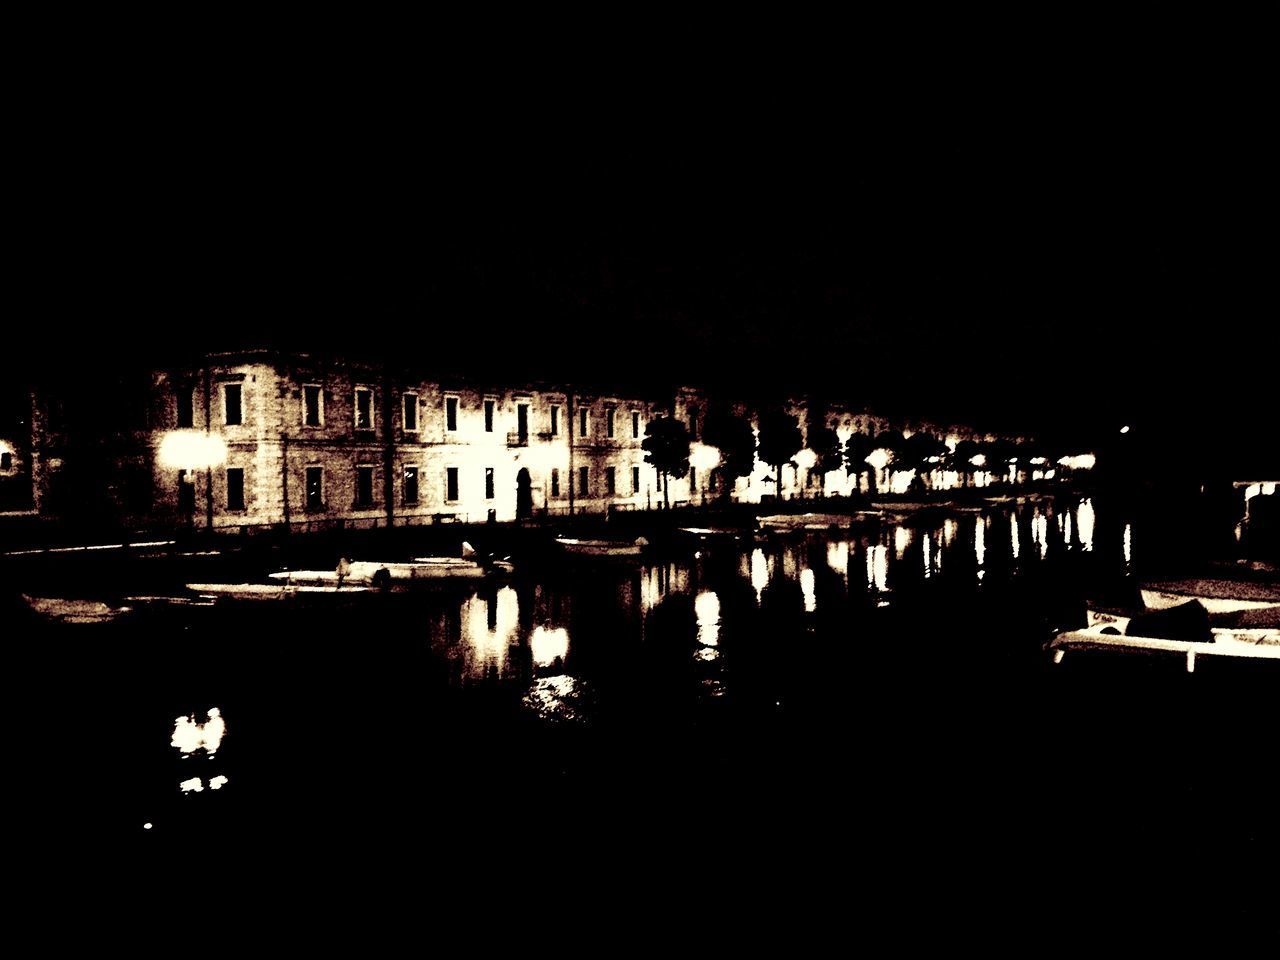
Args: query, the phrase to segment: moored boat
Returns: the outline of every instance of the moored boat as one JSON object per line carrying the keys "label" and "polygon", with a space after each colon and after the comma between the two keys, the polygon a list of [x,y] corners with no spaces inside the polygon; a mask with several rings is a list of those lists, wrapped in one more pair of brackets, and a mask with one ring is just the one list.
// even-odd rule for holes
{"label": "moored boat", "polygon": [[43,617],[52,621],[66,623],[102,623],[112,621],[131,612],[133,608],[129,606],[113,606],[101,601],[84,599],[39,597],[22,594],[22,598],[33,611]]}
{"label": "moored boat", "polygon": [[860,515],[825,513],[803,513],[801,514],[779,514],[759,517],[757,521],[759,529],[769,531],[816,530],[844,529],[861,519]]}
{"label": "moored boat", "polygon": [[367,593],[369,589],[366,585],[352,584],[335,585],[278,583],[252,583],[230,584],[208,583],[190,583],[185,586],[194,593],[221,599],[259,601],[277,601],[308,597],[319,598]]}
{"label": "moored boat", "polygon": [[1184,656],[1187,672],[1194,672],[1197,658],[1203,657],[1263,661],[1280,661],[1280,643],[1249,631],[1213,631],[1212,642],[1161,639],[1120,634],[1116,625],[1100,625],[1084,630],[1066,631],[1057,635],[1047,646],[1055,663],[1061,663],[1069,651],[1110,651],[1122,653],[1155,654],[1171,654]]}
{"label": "moored boat", "polygon": [[568,553],[577,555],[597,557],[638,557],[649,543],[642,537],[632,541],[598,540],[557,537],[555,542]]}
{"label": "moored boat", "polygon": [[1152,610],[1160,610],[1197,600],[1212,614],[1264,609],[1280,606],[1280,584],[1255,582],[1239,579],[1202,578],[1193,579],[1153,581],[1141,585],[1141,595],[1145,606]]}

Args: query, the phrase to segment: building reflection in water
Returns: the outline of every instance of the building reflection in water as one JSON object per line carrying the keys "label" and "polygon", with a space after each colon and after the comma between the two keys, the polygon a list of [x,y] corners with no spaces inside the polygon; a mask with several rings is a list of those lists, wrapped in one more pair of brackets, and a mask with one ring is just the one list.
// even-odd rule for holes
{"label": "building reflection in water", "polygon": [[811,613],[816,610],[815,576],[813,570],[807,568],[800,571],[799,580],[802,591],[805,611]]}
{"label": "building reflection in water", "polygon": [[533,663],[539,668],[562,667],[568,652],[569,638],[567,629],[563,627],[552,627],[540,625],[533,629],[530,635],[530,650]]}
{"label": "building reflection in water", "polygon": [[1127,569],[1132,563],[1132,524],[1126,523],[1123,534],[1123,548],[1124,562]]}
{"label": "building reflection in water", "polygon": [[176,718],[170,745],[176,748],[186,757],[202,750],[210,757],[214,756],[219,748],[226,732],[226,724],[218,707],[208,709],[205,722],[197,723],[194,714]]}
{"label": "building reflection in water", "polygon": [[884,592],[888,590],[888,563],[887,548],[883,545],[876,545],[869,548],[867,552],[867,583],[869,588],[876,591]]}
{"label": "building reflection in water", "polygon": [[1036,509],[1031,521],[1031,530],[1033,542],[1037,548],[1041,559],[1046,556],[1048,544],[1048,519],[1046,514],[1042,512],[1040,508]]}
{"label": "building reflection in water", "polygon": [[763,549],[757,547],[752,551],[750,565],[750,579],[756,594],[757,603],[761,599],[763,591],[768,582],[769,577],[768,564]]}
{"label": "building reflection in water", "polygon": [[1094,521],[1094,510],[1091,499],[1085,497],[1077,507],[1077,534],[1082,550],[1088,552],[1093,550]]}
{"label": "building reflection in water", "polygon": [[975,555],[977,570],[977,579],[982,580],[985,573],[985,536],[987,527],[991,519],[987,517],[977,517],[975,524]]}

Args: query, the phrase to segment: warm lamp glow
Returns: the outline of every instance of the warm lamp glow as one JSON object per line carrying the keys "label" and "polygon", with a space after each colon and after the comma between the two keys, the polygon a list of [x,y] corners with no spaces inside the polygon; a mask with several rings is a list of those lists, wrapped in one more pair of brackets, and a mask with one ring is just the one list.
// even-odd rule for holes
{"label": "warm lamp glow", "polygon": [[226,444],[221,437],[193,431],[175,431],[165,434],[159,446],[158,455],[160,462],[167,467],[181,469],[207,469],[225,462],[227,454]]}
{"label": "warm lamp glow", "polygon": [[692,466],[700,470],[710,470],[719,466],[721,459],[720,451],[716,448],[699,443],[692,444],[690,456],[690,462]]}
{"label": "warm lamp glow", "polygon": [[817,460],[816,454],[811,449],[802,449],[797,453],[793,459],[797,466],[802,469],[812,469]]}
{"label": "warm lamp glow", "polygon": [[978,468],[985,466],[986,462],[986,458],[984,454],[976,454],[970,458],[970,464]]}
{"label": "warm lamp glow", "polygon": [[890,459],[890,452],[882,448],[875,450],[865,458],[865,462],[877,469],[884,469]]}

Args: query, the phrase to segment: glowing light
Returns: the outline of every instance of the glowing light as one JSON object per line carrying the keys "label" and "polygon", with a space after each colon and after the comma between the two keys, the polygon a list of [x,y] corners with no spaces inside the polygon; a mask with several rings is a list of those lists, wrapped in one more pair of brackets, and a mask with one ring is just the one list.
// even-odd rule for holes
{"label": "glowing light", "polygon": [[802,469],[812,469],[817,461],[817,457],[813,450],[807,449],[803,449],[796,453],[793,459],[796,465]]}
{"label": "glowing light", "polygon": [[878,470],[884,469],[891,459],[891,454],[888,450],[882,449],[875,449],[865,458],[865,462],[871,465]]}
{"label": "glowing light", "polygon": [[970,458],[970,464],[975,467],[982,467],[986,465],[987,459],[984,454],[976,454]]}
{"label": "glowing light", "polygon": [[1047,463],[1047,459],[1044,457],[1033,457],[1030,461],[1031,464],[1036,465],[1043,465]]}
{"label": "glowing light", "polygon": [[842,576],[846,576],[848,571],[849,544],[845,541],[838,541],[827,544],[827,563],[831,569]]}
{"label": "glowing light", "polygon": [[867,569],[868,585],[878,591],[887,591],[887,548],[881,544],[869,548],[867,552]]}
{"label": "glowing light", "polygon": [[756,547],[751,556],[750,579],[757,596],[757,601],[761,599],[762,592],[768,581],[768,570],[766,558],[762,549]]}
{"label": "glowing light", "polygon": [[1064,519],[1063,529],[1064,533],[1064,540],[1069,547],[1072,539],[1072,516],[1069,512],[1062,515]]}
{"label": "glowing light", "polygon": [[949,547],[951,545],[958,530],[958,522],[953,518],[949,518],[944,522],[943,533],[943,541],[945,545]]}
{"label": "glowing light", "polygon": [[895,529],[894,541],[895,551],[895,559],[900,559],[909,545],[911,540],[911,531],[905,527],[900,526]]}
{"label": "glowing light", "polygon": [[1126,523],[1123,536],[1123,546],[1124,560],[1126,565],[1131,564],[1132,560],[1132,531],[1131,524]]}
{"label": "glowing light", "polygon": [[813,570],[806,568],[800,572],[799,578],[804,600],[804,607],[806,612],[814,612],[816,608],[815,576]]}
{"label": "glowing light", "polygon": [[1083,551],[1092,551],[1095,516],[1091,499],[1087,498],[1082,500],[1077,509],[1076,526],[1079,540]]}
{"label": "glowing light", "polygon": [[717,448],[700,443],[694,443],[691,448],[690,457],[690,465],[699,470],[712,470],[721,464],[721,453]]}
{"label": "glowing light", "polygon": [[218,790],[229,782],[227,777],[224,775],[219,775],[209,780],[208,784],[210,790]]}
{"label": "glowing light", "polygon": [[1020,548],[1020,533],[1017,516],[1012,514],[1010,526],[1011,534],[1011,549],[1012,557],[1015,561],[1019,558]]}
{"label": "glowing light", "polygon": [[563,627],[555,628],[540,625],[533,630],[530,636],[531,654],[536,667],[548,667],[558,662],[563,663],[568,651],[569,639],[567,630]]}
{"label": "glowing light", "polygon": [[151,830],[153,827],[153,823],[147,822],[143,824],[143,830]]}
{"label": "glowing light", "polygon": [[525,708],[531,710],[543,719],[572,722],[581,720],[581,691],[578,684],[573,677],[566,675],[558,675],[537,680],[522,701]]}
{"label": "glowing light", "polygon": [[203,792],[203,785],[201,777],[194,777],[179,783],[179,788],[183,793],[196,792]]}
{"label": "glowing light", "polygon": [[890,484],[890,491],[897,494],[902,494],[907,492],[916,476],[916,471],[913,469],[903,471],[893,471]]}
{"label": "glowing light", "polygon": [[923,539],[922,546],[923,574],[926,579],[930,578],[932,571],[931,555],[932,551],[931,537],[926,533]]}
{"label": "glowing light", "polygon": [[1120,434],[1126,434],[1131,431],[1129,425],[1124,425],[1120,430]]}
{"label": "glowing light", "polygon": [[170,468],[195,470],[209,468],[224,463],[227,455],[226,444],[220,436],[193,431],[172,431],[163,436],[158,451],[158,458],[162,465]]}
{"label": "glowing light", "polygon": [[1031,522],[1031,529],[1033,542],[1038,548],[1041,559],[1044,558],[1047,552],[1047,535],[1048,521],[1047,516],[1037,511]]}
{"label": "glowing light", "polygon": [[986,521],[982,518],[978,518],[975,528],[975,553],[977,565],[980,569],[983,567],[985,559],[985,535]]}
{"label": "glowing light", "polygon": [[717,646],[720,621],[720,603],[716,592],[707,590],[699,593],[695,599],[694,605],[697,624],[697,639],[700,644],[712,647]]}
{"label": "glowing light", "polygon": [[226,726],[219,709],[215,707],[208,710],[205,723],[195,723],[194,714],[183,717],[175,718],[171,745],[184,754],[191,754],[202,749],[210,756],[215,755],[226,732]]}
{"label": "glowing light", "polygon": [[1065,456],[1059,459],[1058,464],[1069,469],[1076,470],[1086,470],[1093,469],[1096,462],[1095,454],[1082,454],[1073,456]]}

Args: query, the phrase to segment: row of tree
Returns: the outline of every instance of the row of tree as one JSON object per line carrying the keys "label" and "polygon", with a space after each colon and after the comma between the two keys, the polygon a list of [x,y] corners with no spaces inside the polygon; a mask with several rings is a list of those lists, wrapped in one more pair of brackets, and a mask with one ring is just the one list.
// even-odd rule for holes
{"label": "row of tree", "polygon": [[[804,435],[795,416],[776,408],[762,413],[757,433],[746,419],[727,413],[711,414],[706,421],[703,437],[705,444],[720,451],[718,470],[724,481],[726,498],[738,478],[752,475],[757,459],[774,469],[779,500],[782,494],[782,469],[788,465],[796,465],[796,455],[806,448],[813,454],[812,468],[822,475],[839,470],[858,477],[858,484],[866,473],[870,490],[876,490],[877,464],[868,460],[877,451],[884,451],[881,465],[893,473],[912,470],[925,477],[937,470],[957,472],[967,485],[978,470],[1006,473],[1012,465],[1048,466],[1048,454],[1036,444],[999,439],[987,442],[960,440],[953,451],[940,438],[920,431],[907,437],[893,430],[873,435],[853,432],[843,443],[835,430],[826,425],[824,418]],[[642,445],[646,459],[662,477],[664,505],[669,506],[668,479],[689,474],[692,442],[686,424],[673,418],[659,418],[648,424]]]}

